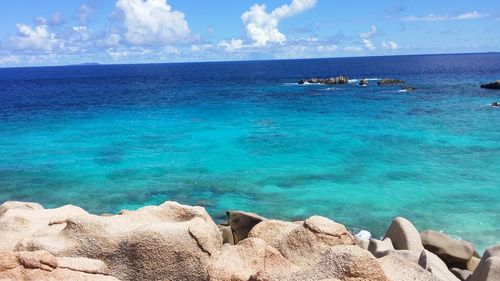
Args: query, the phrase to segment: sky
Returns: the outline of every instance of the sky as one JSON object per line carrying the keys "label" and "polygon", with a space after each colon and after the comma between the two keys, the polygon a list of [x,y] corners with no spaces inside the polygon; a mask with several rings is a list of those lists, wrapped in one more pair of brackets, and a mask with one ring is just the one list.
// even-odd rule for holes
{"label": "sky", "polygon": [[93,62],[111,64],[272,59],[311,58],[417,54],[485,52],[500,51],[500,0],[439,0],[430,2],[421,0],[405,1],[383,0],[376,1],[294,0],[57,0],[18,0],[14,1],[2,1],[0,13],[0,67],[79,64]]}

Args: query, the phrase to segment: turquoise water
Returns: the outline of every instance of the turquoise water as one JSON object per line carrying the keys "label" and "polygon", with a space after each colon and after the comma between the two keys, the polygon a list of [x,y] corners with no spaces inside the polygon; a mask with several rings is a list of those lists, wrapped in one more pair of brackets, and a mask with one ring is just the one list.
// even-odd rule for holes
{"label": "turquoise water", "polygon": [[[486,246],[500,243],[500,129],[500,109],[488,105],[494,100],[500,101],[500,91],[480,89],[479,83],[500,79],[500,55],[431,56],[225,63],[62,67],[15,69],[0,69],[0,200],[37,201],[48,207],[74,203],[94,213],[114,212],[172,200],[206,207],[216,220],[223,220],[227,209],[254,211],[268,217],[284,219],[302,219],[315,214],[326,216],[344,224],[353,230],[366,229],[380,237],[394,216],[406,216],[421,230],[432,228],[475,243],[481,252]],[[329,86],[293,84],[301,78],[321,75],[328,76],[344,74],[354,79],[392,77],[403,79],[418,90],[411,92],[400,92],[401,87],[379,87],[373,80],[368,87],[359,87],[354,80],[348,85]]]}

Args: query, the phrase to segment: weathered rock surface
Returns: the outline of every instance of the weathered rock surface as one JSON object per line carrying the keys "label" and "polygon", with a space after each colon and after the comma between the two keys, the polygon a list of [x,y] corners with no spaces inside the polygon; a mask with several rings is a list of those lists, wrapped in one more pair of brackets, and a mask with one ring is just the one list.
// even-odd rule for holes
{"label": "weathered rock surface", "polygon": [[315,84],[344,84],[348,83],[348,77],[346,76],[336,76],[338,77],[324,78],[317,78],[303,79],[298,82],[298,84],[304,84],[308,83]]}
{"label": "weathered rock surface", "polygon": [[[278,223],[275,221],[265,221],[259,224],[250,232],[249,237],[260,238],[270,245],[274,247],[287,259],[296,265],[301,266],[316,264],[321,260],[323,253],[333,246],[342,245],[356,245],[355,238],[344,226],[323,217],[315,216],[297,224],[293,223]],[[273,233],[271,236],[267,233]]]}
{"label": "weathered rock surface", "polygon": [[219,228],[221,232],[222,238],[222,243],[227,243],[231,245],[234,245],[234,238],[232,230],[230,226],[228,225],[218,225]]}
{"label": "weathered rock surface", "polygon": [[393,252],[383,257],[378,260],[382,267],[385,273],[389,280],[394,281],[443,281],[436,276],[423,268],[416,263],[409,260]]}
{"label": "weathered rock surface", "polygon": [[14,250],[19,240],[33,236],[40,236],[49,235],[52,233],[57,233],[63,229],[66,224],[60,223],[69,219],[84,215],[90,215],[85,211],[78,207],[69,205],[53,209],[44,209],[41,205],[34,203],[12,202],[5,202],[0,207],[0,250]]}
{"label": "weathered rock surface", "polygon": [[380,86],[397,85],[401,85],[406,83],[402,80],[396,79],[386,78],[378,81],[378,85]]}
{"label": "weathered rock surface", "polygon": [[498,245],[487,249],[483,255],[479,264],[476,269],[468,280],[469,281],[496,281],[500,280],[500,245]]}
{"label": "weathered rock surface", "polygon": [[483,84],[480,86],[481,88],[490,89],[500,90],[500,80],[498,80],[496,81],[491,83],[485,84]]}
{"label": "weathered rock surface", "polygon": [[228,224],[232,230],[233,234],[234,243],[236,244],[240,241],[248,237],[248,234],[255,225],[267,219],[256,214],[246,212],[238,211],[228,211],[226,212],[228,219]]}
{"label": "weathered rock surface", "polygon": [[386,238],[383,240],[373,239],[372,237],[369,242],[368,249],[374,256],[378,258],[387,255],[387,252],[390,251],[395,250],[391,240],[390,238]]}
{"label": "weathered rock surface", "polygon": [[467,270],[456,268],[450,268],[450,270],[458,279],[462,281],[466,281],[472,274],[472,272]]}
{"label": "weathered rock surface", "polygon": [[465,270],[467,262],[471,259],[473,254],[475,250],[473,244],[467,241],[459,240],[454,239],[442,233],[432,230],[428,230],[421,233],[420,236],[423,244],[426,249],[435,254],[439,257],[450,267],[458,267]]}
{"label": "weathered rock surface", "polygon": [[401,217],[396,217],[392,222],[385,234],[385,238],[390,238],[395,249],[398,250],[405,250],[420,251],[424,250],[424,248],[418,231],[412,223],[406,219]]}
{"label": "weathered rock surface", "polygon": [[367,251],[362,249],[355,245],[340,245],[329,248],[323,255],[321,259],[316,263],[310,266],[303,266],[299,271],[285,272],[260,272],[253,276],[250,280],[259,281],[292,281],[315,280],[335,280],[358,281],[384,281],[388,280],[379,262]]}
{"label": "weathered rock surface", "polygon": [[[107,264],[112,275],[124,280],[203,280],[208,277],[207,268],[212,256],[219,254],[222,240],[219,229],[203,208],[186,206],[173,202],[167,202],[159,206],[144,207],[136,211],[124,211],[119,215],[108,217],[95,216],[87,214],[57,222],[60,232],[46,232],[21,239],[15,249],[30,251],[45,250],[57,256],[83,257],[102,260]],[[39,211],[24,211],[28,213]]]}
{"label": "weathered rock surface", "polygon": [[95,281],[99,280],[108,281],[117,281],[118,279],[108,275],[109,270],[103,262],[96,260],[73,258],[57,258],[51,254],[45,251],[26,252],[0,251],[0,280],[31,280],[35,281],[54,280]]}

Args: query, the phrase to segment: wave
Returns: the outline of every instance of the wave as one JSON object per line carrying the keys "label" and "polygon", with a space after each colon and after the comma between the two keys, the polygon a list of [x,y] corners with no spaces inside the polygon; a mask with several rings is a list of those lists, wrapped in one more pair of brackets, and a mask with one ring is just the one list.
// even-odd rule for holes
{"label": "wave", "polygon": [[375,81],[383,80],[380,78],[362,78],[360,79],[349,79],[348,82],[351,83],[355,83],[361,81],[359,80]]}

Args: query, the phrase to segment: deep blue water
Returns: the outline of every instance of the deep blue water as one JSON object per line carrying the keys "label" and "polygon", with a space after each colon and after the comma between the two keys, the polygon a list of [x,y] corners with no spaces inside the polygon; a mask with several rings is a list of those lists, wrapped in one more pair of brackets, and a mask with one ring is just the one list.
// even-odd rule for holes
{"label": "deep blue water", "polygon": [[[300,219],[316,214],[327,216],[355,230],[367,229],[377,236],[381,236],[393,217],[399,215],[410,218],[420,230],[432,228],[475,243],[481,250],[488,245],[500,243],[500,110],[488,105],[495,100],[500,101],[500,91],[480,89],[478,84],[500,79],[500,54],[473,54],[272,61],[129,65],[76,66],[0,69],[0,200],[38,201],[48,207],[75,203],[94,213],[115,212],[170,200],[205,206],[216,219],[223,219],[225,209],[242,209],[275,218]],[[403,79],[417,91],[400,93],[401,87],[379,87],[373,79],[368,87],[359,87],[354,79],[351,84],[330,86],[294,84],[301,78],[346,75],[352,79],[389,77]]]}

